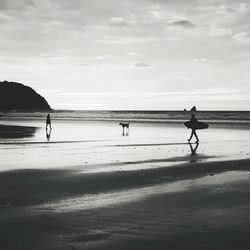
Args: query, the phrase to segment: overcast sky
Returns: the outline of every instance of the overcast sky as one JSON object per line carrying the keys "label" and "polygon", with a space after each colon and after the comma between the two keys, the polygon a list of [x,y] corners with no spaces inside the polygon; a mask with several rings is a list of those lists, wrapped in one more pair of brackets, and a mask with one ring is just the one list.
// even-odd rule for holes
{"label": "overcast sky", "polygon": [[44,96],[53,108],[64,109],[148,109],[161,110],[189,108],[195,104],[199,109],[220,110],[249,110],[250,104],[250,1],[227,0],[75,0],[0,0],[0,80],[5,80],[21,82],[32,87]]}

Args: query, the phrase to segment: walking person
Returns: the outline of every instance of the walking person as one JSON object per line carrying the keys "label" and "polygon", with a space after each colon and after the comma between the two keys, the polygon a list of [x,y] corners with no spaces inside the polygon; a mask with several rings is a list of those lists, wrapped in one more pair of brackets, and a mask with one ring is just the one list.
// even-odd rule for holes
{"label": "walking person", "polygon": [[51,121],[50,114],[48,114],[46,120],[46,131],[48,129],[48,125],[50,129],[52,129],[51,125]]}

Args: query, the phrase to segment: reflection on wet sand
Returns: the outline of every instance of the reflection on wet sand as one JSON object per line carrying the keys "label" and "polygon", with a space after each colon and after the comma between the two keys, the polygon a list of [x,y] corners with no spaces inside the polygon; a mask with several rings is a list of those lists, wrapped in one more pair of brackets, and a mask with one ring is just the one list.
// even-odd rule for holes
{"label": "reflection on wet sand", "polygon": [[189,144],[191,151],[191,155],[197,155],[196,150],[198,149],[199,143],[195,143],[195,147],[193,147],[193,146],[190,142]]}
{"label": "reflection on wet sand", "polygon": [[199,144],[200,143],[195,143],[195,145],[194,147],[192,143],[189,143],[190,148],[191,152],[191,157],[190,162],[196,162],[197,160],[196,155],[197,157],[197,153],[196,152],[198,148]]}
{"label": "reflection on wet sand", "polygon": [[50,128],[48,129],[46,129],[46,135],[47,141],[50,141],[51,133],[52,129]]}

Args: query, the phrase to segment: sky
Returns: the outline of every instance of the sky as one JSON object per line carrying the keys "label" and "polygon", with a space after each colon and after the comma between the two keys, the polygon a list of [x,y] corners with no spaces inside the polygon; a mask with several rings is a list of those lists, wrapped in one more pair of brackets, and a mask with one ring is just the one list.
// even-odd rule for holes
{"label": "sky", "polygon": [[226,0],[69,0],[0,0],[0,81],[15,81],[30,86],[43,95],[54,109],[66,109],[145,110],[177,110],[188,109],[195,105],[200,110],[250,110],[250,1]]}

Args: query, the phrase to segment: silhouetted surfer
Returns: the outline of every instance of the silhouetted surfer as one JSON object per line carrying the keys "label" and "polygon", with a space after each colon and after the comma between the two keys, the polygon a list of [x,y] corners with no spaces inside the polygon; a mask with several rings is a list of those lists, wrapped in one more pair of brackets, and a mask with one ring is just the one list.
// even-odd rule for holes
{"label": "silhouetted surfer", "polygon": [[193,106],[190,111],[193,112],[197,112],[196,106]]}
{"label": "silhouetted surfer", "polygon": [[46,131],[49,125],[50,129],[52,129],[51,125],[51,121],[50,114],[47,115],[46,124]]}
{"label": "silhouetted surfer", "polygon": [[188,141],[192,141],[191,140],[193,136],[193,134],[196,138],[196,142],[199,142],[199,139],[196,133],[195,123],[196,125],[198,122],[199,121],[195,118],[195,114],[192,114],[191,116],[190,123],[194,125],[191,127],[190,127],[192,130],[190,138],[189,137]]}
{"label": "silhouetted surfer", "polygon": [[195,114],[191,114],[191,119],[188,121],[184,122],[184,124],[188,129],[192,129],[191,135],[189,139],[187,140],[190,141],[192,139],[193,135],[196,137],[196,142],[199,142],[199,139],[196,133],[196,130],[199,129],[206,129],[210,126],[207,123],[198,121],[195,117]]}

